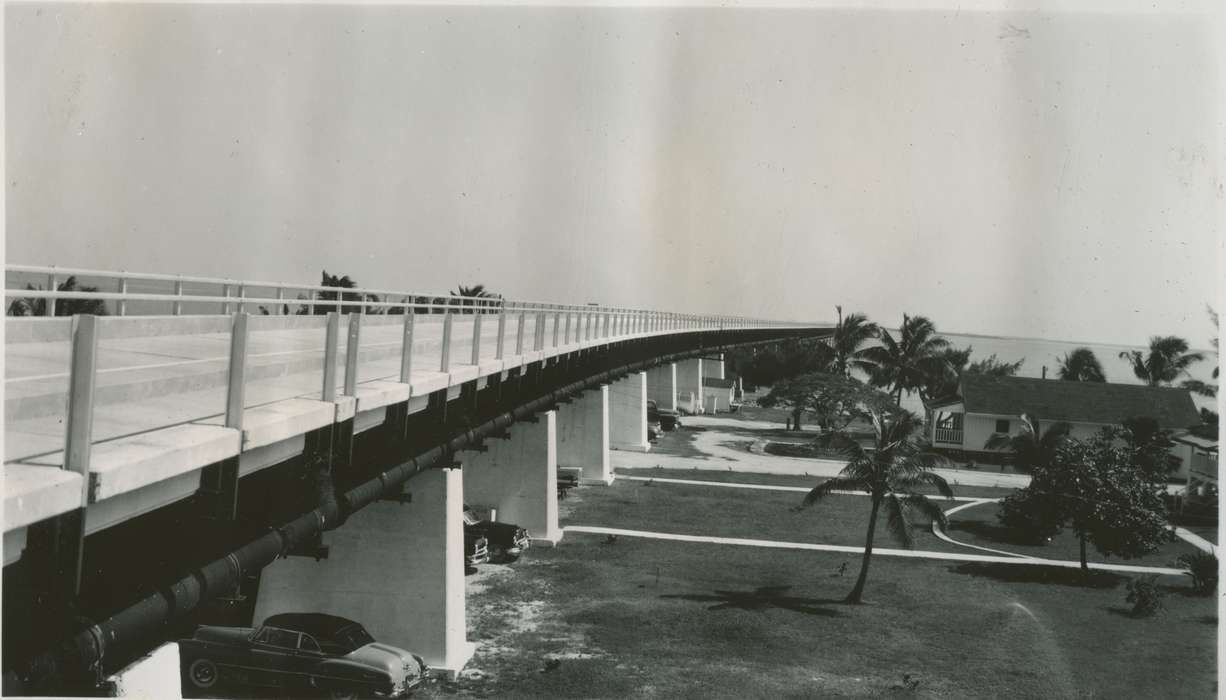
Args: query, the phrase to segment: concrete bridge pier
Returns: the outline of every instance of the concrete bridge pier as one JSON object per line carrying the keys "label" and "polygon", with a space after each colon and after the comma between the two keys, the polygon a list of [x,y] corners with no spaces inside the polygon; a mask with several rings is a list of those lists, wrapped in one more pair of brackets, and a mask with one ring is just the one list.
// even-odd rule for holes
{"label": "concrete bridge pier", "polygon": [[680,408],[694,414],[703,412],[702,401],[704,391],[703,383],[704,371],[703,367],[704,363],[701,358],[690,358],[677,363],[677,390],[683,399],[688,393],[692,395],[689,406],[683,405]]}
{"label": "concrete bridge pier", "polygon": [[726,379],[726,373],[724,357],[724,353],[719,353],[717,357],[707,358],[702,361],[702,376],[707,377],[721,379]]}
{"label": "concrete bridge pier", "polygon": [[610,436],[610,447],[617,450],[646,452],[650,450],[647,427],[647,372],[637,372],[617,381],[610,386],[610,412],[609,416]]}
{"label": "concrete bridge pier", "polygon": [[343,527],[325,534],[330,550],[328,558],[320,561],[299,557],[278,560],[263,570],[255,610],[255,623],[280,612],[319,612],[339,615],[361,622],[375,639],[420,654],[431,667],[458,673],[470,659],[476,646],[467,641],[464,569],[463,478],[460,469],[430,469],[415,476],[405,485],[412,498],[409,504],[379,501],[353,514]]}
{"label": "concrete bridge pier", "polygon": [[647,371],[648,398],[656,402],[657,409],[677,411],[677,363],[670,363],[665,365],[657,366]]}
{"label": "concrete bridge pier", "polygon": [[468,504],[476,508],[496,509],[496,520],[516,524],[526,529],[534,541],[554,545],[563,537],[558,522],[557,493],[557,411],[549,411],[536,416],[536,422],[523,421],[512,425],[506,439],[487,439],[484,444],[486,452],[463,452],[464,493]]}
{"label": "concrete bridge pier", "polygon": [[558,469],[579,469],[581,481],[589,483],[598,482],[611,485],[614,478],[609,456],[610,444],[610,425],[609,421],[610,385],[603,385],[596,389],[589,390],[568,404],[562,404],[557,413],[557,425],[556,460]]}

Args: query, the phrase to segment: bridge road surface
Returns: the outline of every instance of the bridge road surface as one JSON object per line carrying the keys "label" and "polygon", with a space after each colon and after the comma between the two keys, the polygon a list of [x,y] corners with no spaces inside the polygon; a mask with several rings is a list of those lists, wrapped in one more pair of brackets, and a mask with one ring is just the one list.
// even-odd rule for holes
{"label": "bridge road surface", "polygon": [[[125,337],[107,331],[107,324],[150,317],[106,318],[99,332],[96,393],[92,440],[94,444],[176,425],[197,422],[221,424],[224,418],[230,333],[221,332]],[[5,345],[5,463],[32,462],[49,466],[62,465],[70,356],[69,327],[65,318],[52,336],[27,343],[10,335]],[[293,398],[321,399],[326,316],[293,317],[309,327],[274,331],[268,327],[284,316],[250,316],[244,408],[250,409]],[[366,315],[361,322],[358,385],[378,380],[399,381],[404,316]],[[471,363],[472,315],[454,315],[451,343],[451,373],[470,379],[504,369],[502,361],[496,361],[498,315],[486,314],[482,320],[480,370]],[[440,372],[443,315],[420,315],[415,320],[411,384],[441,380],[446,387],[447,375]],[[515,354],[518,320],[513,314],[507,318],[504,355],[506,368],[519,367],[522,359]],[[343,386],[348,318],[340,319],[336,378],[338,397]],[[564,320],[559,335],[559,350],[572,350],[602,342],[575,343],[576,325],[572,317],[570,343],[563,346]],[[525,356],[533,346],[536,320],[530,312],[525,321],[524,342]],[[546,317],[544,343],[545,355],[552,354],[554,315]]]}

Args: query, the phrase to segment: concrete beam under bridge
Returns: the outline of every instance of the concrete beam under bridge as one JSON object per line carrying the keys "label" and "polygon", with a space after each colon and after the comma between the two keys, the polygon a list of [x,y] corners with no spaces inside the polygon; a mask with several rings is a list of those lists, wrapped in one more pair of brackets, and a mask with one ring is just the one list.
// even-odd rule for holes
{"label": "concrete beam under bridge", "polygon": [[610,385],[606,384],[585,393],[570,403],[559,407],[557,422],[557,465],[559,469],[580,470],[580,481],[611,484],[614,478],[609,458],[610,442],[609,417]]}
{"label": "concrete beam under bridge", "polygon": [[610,399],[609,425],[610,435],[610,447],[617,450],[646,452],[650,450],[647,427],[647,372],[640,372],[630,375],[610,385],[609,395]]}
{"label": "concrete beam under bridge", "polygon": [[677,411],[677,363],[669,363],[652,368],[647,373],[648,398],[656,402],[656,408]]}
{"label": "concrete beam under bridge", "polygon": [[422,472],[406,483],[413,500],[407,504],[377,502],[353,514],[341,528],[328,532],[324,539],[330,548],[329,558],[320,561],[299,557],[278,560],[263,570],[255,611],[256,625],[270,615],[285,612],[322,612],[349,618],[362,623],[376,640],[420,654],[432,668],[458,673],[473,655],[476,646],[467,641],[464,570],[463,477],[459,469],[439,469]]}
{"label": "concrete beam under bridge", "polygon": [[492,439],[485,442],[486,452],[462,452],[465,499],[471,507],[496,509],[497,520],[515,524],[526,529],[534,542],[557,543],[563,535],[558,523],[557,494],[557,412],[549,411],[539,415],[536,423],[518,423],[509,428],[509,439]]}

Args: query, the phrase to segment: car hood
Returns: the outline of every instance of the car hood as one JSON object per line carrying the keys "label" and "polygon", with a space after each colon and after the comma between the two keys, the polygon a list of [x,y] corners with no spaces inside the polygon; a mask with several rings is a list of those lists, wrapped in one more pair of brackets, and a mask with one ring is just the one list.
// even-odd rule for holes
{"label": "car hood", "polygon": [[254,630],[250,628],[211,626],[206,625],[198,627],[193,636],[194,640],[225,644],[236,645],[247,641]]}
{"label": "car hood", "polygon": [[345,660],[371,668],[383,670],[394,678],[399,677],[402,673],[409,677],[421,676],[425,670],[424,664],[419,657],[405,650],[389,645],[377,642],[372,642],[356,649],[345,656]]}

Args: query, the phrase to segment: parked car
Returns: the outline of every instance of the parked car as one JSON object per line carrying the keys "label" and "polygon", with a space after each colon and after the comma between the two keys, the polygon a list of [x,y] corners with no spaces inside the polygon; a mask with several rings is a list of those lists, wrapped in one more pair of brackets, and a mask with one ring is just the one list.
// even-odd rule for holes
{"label": "parked car", "polygon": [[662,431],[671,431],[681,427],[680,416],[678,412],[667,409],[659,409],[655,401],[649,399],[647,410],[648,415],[647,419],[649,424],[657,423]]}
{"label": "parked car", "polygon": [[465,558],[466,568],[472,568],[490,561],[490,552],[488,539],[481,532],[469,528],[466,519],[465,530]]}
{"label": "parked car", "polygon": [[530,537],[525,529],[513,524],[479,519],[471,507],[465,505],[464,518],[466,534],[470,532],[487,539],[489,543],[489,561],[506,562],[513,561],[530,546]]}
{"label": "parked car", "polygon": [[423,659],[412,652],[376,642],[360,623],[342,617],[318,613],[284,613],[268,617],[259,628],[199,626],[191,638],[179,641],[182,677],[196,690],[211,692],[219,684],[274,688],[287,695],[328,694],[334,698],[352,698],[360,695],[393,698],[406,696],[421,683],[428,669]]}

